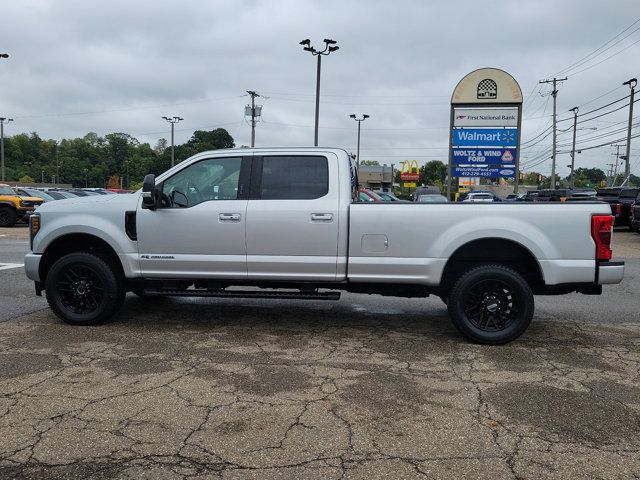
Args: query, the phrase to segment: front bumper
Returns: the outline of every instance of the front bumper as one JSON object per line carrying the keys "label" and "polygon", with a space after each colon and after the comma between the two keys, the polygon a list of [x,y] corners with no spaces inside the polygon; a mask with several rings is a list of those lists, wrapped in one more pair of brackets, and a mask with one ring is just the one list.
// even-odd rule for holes
{"label": "front bumper", "polygon": [[24,220],[22,221],[28,222],[30,215],[34,213],[34,208],[26,208],[28,209],[23,208],[19,208],[18,207],[17,212],[19,219]]}
{"label": "front bumper", "polygon": [[39,271],[40,263],[42,256],[41,254],[35,254],[30,252],[25,255],[24,262],[26,276],[30,279],[37,282],[41,282]]}
{"label": "front bumper", "polygon": [[623,261],[611,261],[607,262],[599,262],[597,266],[597,285],[612,284],[619,284],[623,279],[624,275],[625,265]]}

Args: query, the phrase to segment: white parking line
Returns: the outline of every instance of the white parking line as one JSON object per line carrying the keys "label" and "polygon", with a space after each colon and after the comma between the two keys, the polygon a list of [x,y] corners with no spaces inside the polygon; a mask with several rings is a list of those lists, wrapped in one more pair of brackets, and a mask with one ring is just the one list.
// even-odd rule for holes
{"label": "white parking line", "polygon": [[24,266],[23,264],[9,263],[0,263],[0,270],[5,270],[9,269],[20,268]]}

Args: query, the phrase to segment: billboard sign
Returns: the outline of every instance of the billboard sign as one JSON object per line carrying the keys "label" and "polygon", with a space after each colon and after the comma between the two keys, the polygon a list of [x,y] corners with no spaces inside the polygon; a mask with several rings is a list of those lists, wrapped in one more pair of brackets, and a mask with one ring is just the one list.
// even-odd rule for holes
{"label": "billboard sign", "polygon": [[518,108],[460,108],[456,107],[454,111],[454,127],[517,127],[518,123]]}
{"label": "billboard sign", "polygon": [[497,165],[480,166],[478,165],[456,165],[452,167],[452,176],[457,177],[468,177],[491,178],[515,178],[515,166]]}
{"label": "billboard sign", "polygon": [[453,128],[453,147],[461,146],[478,147],[516,147],[518,138],[516,127],[508,129],[504,128]]}
{"label": "billboard sign", "polygon": [[502,179],[506,178],[513,179],[514,191],[518,193],[520,140],[523,96],[517,81],[508,73],[503,70],[495,68],[480,68],[465,75],[458,83],[452,93],[450,115],[448,176],[447,193],[451,199],[452,178],[458,178],[458,185],[464,185],[465,179],[472,179],[479,184],[481,178]]}
{"label": "billboard sign", "polygon": [[514,166],[515,162],[516,148],[509,149],[501,148],[452,148],[452,161],[453,165],[467,165],[474,164],[497,165],[497,164]]}

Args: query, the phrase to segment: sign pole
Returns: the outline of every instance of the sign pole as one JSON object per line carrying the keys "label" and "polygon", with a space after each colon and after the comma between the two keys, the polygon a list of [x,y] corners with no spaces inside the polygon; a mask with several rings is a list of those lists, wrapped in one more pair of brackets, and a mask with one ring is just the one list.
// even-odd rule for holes
{"label": "sign pole", "polygon": [[451,202],[451,194],[452,172],[452,163],[453,157],[452,153],[453,137],[453,130],[455,109],[452,103],[450,111],[450,119],[449,138],[448,161],[447,176],[446,180],[447,184],[447,199]]}
{"label": "sign pole", "polygon": [[520,156],[521,134],[522,110],[522,103],[519,103],[517,111],[518,111],[517,130],[517,140],[515,154],[515,166],[514,189],[514,193],[518,194],[519,187],[520,165]]}

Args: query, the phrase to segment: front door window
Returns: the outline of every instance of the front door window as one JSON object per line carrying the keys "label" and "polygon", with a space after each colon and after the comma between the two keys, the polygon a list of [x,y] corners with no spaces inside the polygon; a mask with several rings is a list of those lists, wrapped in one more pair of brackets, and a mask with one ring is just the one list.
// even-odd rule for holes
{"label": "front door window", "polygon": [[242,157],[231,157],[229,158],[217,158],[204,160],[193,164],[177,173],[162,183],[162,206],[166,208],[189,208],[206,201],[219,200],[238,200],[240,170],[241,170]]}

